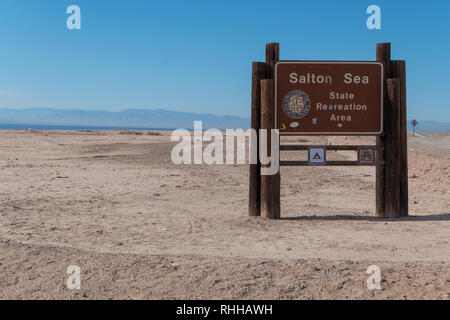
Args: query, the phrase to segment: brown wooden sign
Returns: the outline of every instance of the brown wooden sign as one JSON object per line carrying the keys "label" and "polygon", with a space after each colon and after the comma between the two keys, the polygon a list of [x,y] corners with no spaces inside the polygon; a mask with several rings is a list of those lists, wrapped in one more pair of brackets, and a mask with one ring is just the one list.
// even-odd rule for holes
{"label": "brown wooden sign", "polygon": [[[266,47],[266,62],[253,62],[252,81],[251,128],[257,131],[278,128],[281,134],[308,135],[376,135],[376,145],[333,145],[319,146],[299,144],[279,144],[279,151],[308,151],[308,160],[278,160],[279,166],[310,166],[314,165],[337,166],[376,166],[376,216],[392,218],[408,216],[408,193],[407,136],[406,61],[391,60],[391,43],[379,43],[376,47],[376,62],[367,62],[287,61],[279,61],[279,43],[268,43]],[[272,175],[262,175],[263,164],[259,162],[250,166],[249,189],[249,215],[276,219],[280,219],[280,170]],[[358,160],[327,160],[326,151],[358,151]],[[267,139],[267,150],[272,150],[272,143],[280,142]]]}
{"label": "brown wooden sign", "polygon": [[378,62],[364,62],[336,61],[332,62],[310,61],[281,61],[276,64],[275,77],[275,123],[281,134],[314,135],[379,135],[383,130],[383,64]]}

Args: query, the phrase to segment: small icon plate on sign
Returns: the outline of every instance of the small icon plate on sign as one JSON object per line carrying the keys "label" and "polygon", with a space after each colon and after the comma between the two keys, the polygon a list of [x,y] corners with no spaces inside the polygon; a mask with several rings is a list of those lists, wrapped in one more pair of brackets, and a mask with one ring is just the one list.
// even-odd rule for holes
{"label": "small icon plate on sign", "polygon": [[374,165],[376,162],[376,150],[375,146],[358,146],[357,152],[358,154],[358,162],[359,164],[370,165]]}
{"label": "small icon plate on sign", "polygon": [[308,165],[315,166],[326,165],[326,146],[309,146],[308,149]]}

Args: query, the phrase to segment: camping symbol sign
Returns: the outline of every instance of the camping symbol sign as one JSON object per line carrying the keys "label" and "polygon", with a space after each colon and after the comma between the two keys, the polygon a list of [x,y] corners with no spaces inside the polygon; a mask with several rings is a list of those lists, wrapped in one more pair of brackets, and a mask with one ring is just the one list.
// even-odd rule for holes
{"label": "camping symbol sign", "polygon": [[308,165],[326,165],[326,146],[309,146],[308,149]]}

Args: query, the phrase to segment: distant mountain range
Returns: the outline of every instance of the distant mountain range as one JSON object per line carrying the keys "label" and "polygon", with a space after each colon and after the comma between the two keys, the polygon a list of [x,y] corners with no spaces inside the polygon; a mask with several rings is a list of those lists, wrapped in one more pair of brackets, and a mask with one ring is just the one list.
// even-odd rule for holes
{"label": "distant mountain range", "polygon": [[107,127],[153,128],[158,129],[172,129],[181,128],[192,129],[195,121],[202,120],[204,129],[211,128],[223,129],[230,128],[238,128],[247,129],[250,125],[250,119],[226,115],[222,116],[210,114],[201,114],[161,110],[129,109],[118,112],[91,110],[68,110],[44,108],[12,109],[0,109],[0,124],[19,124],[42,125],[78,126]]}
{"label": "distant mountain range", "polygon": [[[193,122],[199,120],[203,121],[203,129],[212,128],[222,129],[229,128],[238,128],[247,129],[250,125],[250,119],[235,116],[191,113],[183,112],[169,111],[165,110],[129,109],[118,112],[91,110],[69,110],[45,108],[10,109],[0,108],[0,124],[54,125],[57,126],[78,126],[101,127],[119,127],[142,128],[169,129],[184,128],[189,129],[193,129]],[[417,131],[450,131],[450,123],[418,120]],[[408,120],[408,130],[412,131],[411,120]]]}

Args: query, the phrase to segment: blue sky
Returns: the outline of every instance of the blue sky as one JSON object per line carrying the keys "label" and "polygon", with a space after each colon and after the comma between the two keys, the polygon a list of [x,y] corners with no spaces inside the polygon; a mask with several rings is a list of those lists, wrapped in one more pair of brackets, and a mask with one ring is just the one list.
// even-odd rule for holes
{"label": "blue sky", "polygon": [[[265,43],[280,42],[282,60],[374,60],[376,42],[392,42],[392,59],[403,59],[407,61],[408,117],[423,120],[450,121],[450,100],[448,96],[450,87],[450,0],[436,0],[414,2],[401,0],[391,1],[334,0],[320,1],[228,1],[74,0],[0,0],[0,107],[18,108],[33,107],[49,107],[67,109],[94,109],[115,111],[130,108],[159,109],[244,116],[250,115],[250,103],[251,61],[264,61]],[[81,7],[82,14],[82,30],[68,30],[66,26],[66,8],[73,3]],[[380,5],[382,14],[382,30],[368,30],[366,26],[366,8],[372,4]]]}

